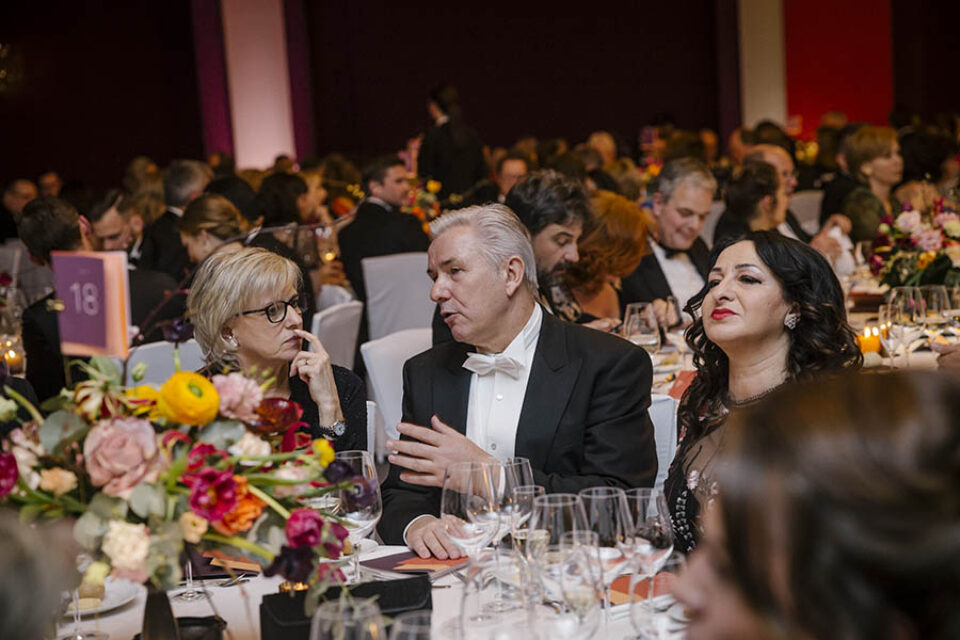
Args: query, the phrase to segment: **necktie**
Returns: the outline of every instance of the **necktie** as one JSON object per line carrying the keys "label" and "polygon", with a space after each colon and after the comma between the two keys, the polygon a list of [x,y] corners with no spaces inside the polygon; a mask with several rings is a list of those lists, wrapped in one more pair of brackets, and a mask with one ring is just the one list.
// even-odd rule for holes
{"label": "necktie", "polygon": [[462,366],[466,369],[475,373],[481,376],[487,375],[494,371],[498,371],[508,375],[514,379],[519,379],[522,366],[520,362],[509,356],[474,353],[470,354]]}

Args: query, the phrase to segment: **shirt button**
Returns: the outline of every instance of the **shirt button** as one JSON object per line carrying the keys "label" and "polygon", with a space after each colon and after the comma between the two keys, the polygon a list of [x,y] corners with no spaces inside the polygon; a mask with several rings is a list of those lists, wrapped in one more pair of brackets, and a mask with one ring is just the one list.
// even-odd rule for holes
{"label": "shirt button", "polygon": [[503,394],[498,394],[497,393],[496,398],[498,401],[502,401],[503,399]]}
{"label": "shirt button", "polygon": [[497,447],[496,443],[491,443],[490,445],[490,449],[494,451],[498,448]]}

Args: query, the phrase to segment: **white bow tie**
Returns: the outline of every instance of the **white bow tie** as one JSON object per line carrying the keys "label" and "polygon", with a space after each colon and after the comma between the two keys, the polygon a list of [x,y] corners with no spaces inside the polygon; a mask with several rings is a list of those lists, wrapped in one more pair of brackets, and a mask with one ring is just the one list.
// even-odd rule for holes
{"label": "white bow tie", "polygon": [[495,371],[501,372],[510,376],[514,379],[519,379],[522,367],[521,363],[515,359],[509,356],[472,353],[468,357],[462,366],[468,370],[483,376]]}

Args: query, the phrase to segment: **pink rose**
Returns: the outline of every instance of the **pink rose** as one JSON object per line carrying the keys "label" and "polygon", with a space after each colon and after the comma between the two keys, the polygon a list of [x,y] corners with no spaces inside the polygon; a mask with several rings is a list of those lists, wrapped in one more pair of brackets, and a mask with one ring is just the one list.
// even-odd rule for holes
{"label": "pink rose", "polygon": [[918,227],[921,221],[921,216],[919,212],[910,210],[912,211],[905,211],[897,216],[895,224],[899,230],[905,233],[911,233],[914,229]]}
{"label": "pink rose", "polygon": [[262,391],[259,384],[237,372],[233,372],[225,375],[219,374],[212,377],[211,382],[219,393],[220,401],[220,412],[223,416],[247,422],[254,422],[257,417],[256,410],[262,399]]}
{"label": "pink rose", "polygon": [[315,511],[311,509],[301,508],[293,511],[286,524],[285,530],[288,543],[292,548],[303,547],[313,547],[319,545],[323,539],[323,530],[324,522],[321,516]]}
{"label": "pink rose", "polygon": [[943,228],[948,222],[955,221],[960,221],[960,217],[957,213],[949,212],[945,212],[935,215],[933,221],[938,227]]}
{"label": "pink rose", "polygon": [[105,494],[112,497],[128,498],[134,487],[141,482],[153,482],[157,478],[160,462],[154,429],[146,419],[125,418],[101,422],[91,429],[84,444],[84,459],[92,484],[103,489]]}
{"label": "pink rose", "polygon": [[939,251],[942,247],[943,240],[940,230],[924,229],[913,233],[912,237],[916,243],[917,247],[925,251]]}

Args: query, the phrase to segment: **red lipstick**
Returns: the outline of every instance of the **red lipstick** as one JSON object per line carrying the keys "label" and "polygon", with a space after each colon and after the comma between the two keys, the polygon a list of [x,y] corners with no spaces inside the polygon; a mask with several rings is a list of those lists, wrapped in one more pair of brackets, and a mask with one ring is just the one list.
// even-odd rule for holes
{"label": "red lipstick", "polygon": [[720,321],[728,317],[736,315],[733,311],[728,309],[720,308],[714,310],[711,314],[711,318],[716,321]]}

